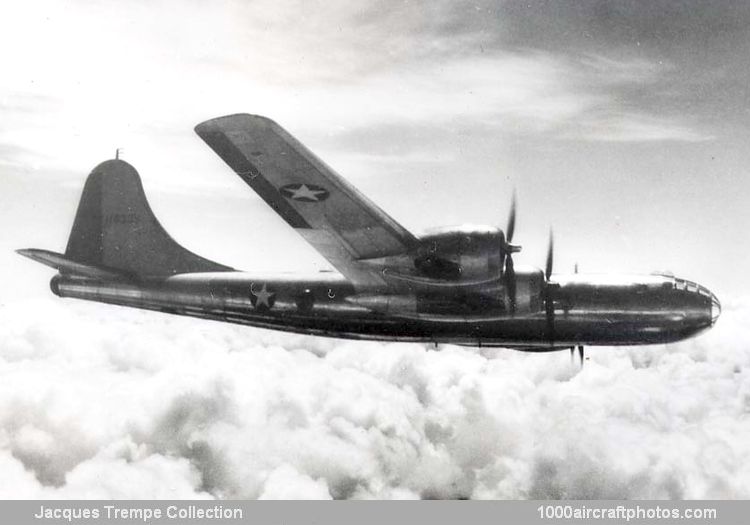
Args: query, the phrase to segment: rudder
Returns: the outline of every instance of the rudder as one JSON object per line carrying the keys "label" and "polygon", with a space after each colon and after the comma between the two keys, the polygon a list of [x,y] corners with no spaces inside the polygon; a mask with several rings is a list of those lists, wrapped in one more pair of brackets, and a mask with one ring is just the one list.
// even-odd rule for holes
{"label": "rudder", "polygon": [[117,158],[100,163],[87,178],[64,256],[81,263],[126,272],[139,277],[161,277],[182,273],[228,271],[232,269],[199,256],[182,247],[166,232],[154,215],[149,205],[138,173],[130,164]]}

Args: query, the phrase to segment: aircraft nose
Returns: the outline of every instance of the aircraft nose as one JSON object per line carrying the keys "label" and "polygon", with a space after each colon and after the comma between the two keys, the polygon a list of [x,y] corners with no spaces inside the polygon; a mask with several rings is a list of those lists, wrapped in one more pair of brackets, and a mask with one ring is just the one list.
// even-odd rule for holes
{"label": "aircraft nose", "polygon": [[715,294],[711,292],[711,321],[712,325],[716,322],[719,317],[721,313],[721,306],[720,302]]}

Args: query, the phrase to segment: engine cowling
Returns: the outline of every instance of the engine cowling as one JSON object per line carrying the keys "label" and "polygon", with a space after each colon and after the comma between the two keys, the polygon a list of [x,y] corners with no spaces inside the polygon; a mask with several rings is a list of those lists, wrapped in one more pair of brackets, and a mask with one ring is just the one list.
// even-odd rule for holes
{"label": "engine cowling", "polygon": [[544,301],[545,279],[543,271],[533,267],[520,266],[515,269],[516,277],[516,300],[515,315],[520,316],[526,314],[539,312],[544,309]]}
{"label": "engine cowling", "polygon": [[504,232],[494,227],[468,225],[464,226],[433,230],[422,236],[414,258],[414,266],[419,274],[429,278],[459,281],[472,281],[499,277],[502,273],[501,247],[505,244]]}

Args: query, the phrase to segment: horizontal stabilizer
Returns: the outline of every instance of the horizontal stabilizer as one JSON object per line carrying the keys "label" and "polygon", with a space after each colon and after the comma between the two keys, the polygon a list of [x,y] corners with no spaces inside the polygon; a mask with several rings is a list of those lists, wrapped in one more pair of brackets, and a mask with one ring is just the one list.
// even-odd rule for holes
{"label": "horizontal stabilizer", "polygon": [[82,276],[97,279],[124,279],[129,277],[126,273],[105,269],[95,266],[74,261],[61,254],[46,250],[40,249],[18,249],[17,253],[38,262],[53,268],[64,274],[69,274]]}

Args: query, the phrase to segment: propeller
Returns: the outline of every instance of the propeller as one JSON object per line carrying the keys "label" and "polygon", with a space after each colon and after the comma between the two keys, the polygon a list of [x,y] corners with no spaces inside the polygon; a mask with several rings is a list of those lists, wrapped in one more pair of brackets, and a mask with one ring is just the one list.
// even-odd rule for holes
{"label": "propeller", "polygon": [[550,229],[546,262],[545,269],[545,277],[548,282],[550,278],[552,273],[553,268],[554,256],[553,252],[554,250],[554,237],[552,229]]}
{"label": "propeller", "polygon": [[516,219],[516,194],[514,190],[512,198],[510,210],[506,228],[506,234],[500,247],[500,258],[508,294],[509,300],[509,308],[511,315],[515,314],[517,301],[516,300],[516,277],[512,258],[512,254],[521,251],[521,246],[511,244],[514,235]]}
{"label": "propeller", "polygon": [[509,308],[511,315],[515,315],[517,301],[516,282],[516,277],[512,258],[510,254],[508,254],[505,265],[505,272],[504,272],[509,300]]}
{"label": "propeller", "polygon": [[550,342],[554,342],[554,298],[553,293],[555,286],[550,280],[553,271],[554,253],[554,238],[552,229],[550,229],[548,248],[545,269],[545,277],[544,300],[546,319],[546,325],[547,335]]}
{"label": "propeller", "polygon": [[509,214],[506,230],[506,238],[507,244],[511,242],[514,234],[516,218],[516,212],[517,202],[516,193],[515,190],[512,196],[511,207]]}
{"label": "propeller", "polygon": [[[500,247],[500,260],[509,300],[509,310],[511,315],[515,315],[517,300],[517,286],[512,254],[521,251],[521,246],[512,244],[515,229],[516,217],[516,195],[514,191],[506,229],[506,235]],[[544,302],[547,338],[551,345],[555,339],[555,292],[560,285],[551,281],[554,263],[554,231],[550,228],[544,275],[545,279],[544,288]],[[584,359],[584,347],[579,345],[578,350],[582,364]],[[571,348],[572,356],[575,348]]]}

